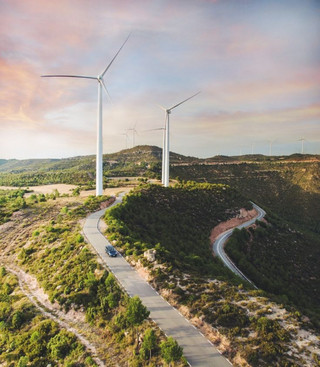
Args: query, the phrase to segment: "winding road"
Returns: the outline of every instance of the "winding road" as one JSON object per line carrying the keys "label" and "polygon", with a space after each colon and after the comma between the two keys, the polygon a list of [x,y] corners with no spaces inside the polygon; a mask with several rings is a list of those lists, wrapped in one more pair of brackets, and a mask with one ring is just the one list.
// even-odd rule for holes
{"label": "winding road", "polygon": [[[136,272],[122,256],[114,257],[108,257],[105,251],[105,246],[109,244],[108,240],[101,234],[98,228],[99,220],[108,208],[96,212],[88,216],[83,227],[83,232],[88,241],[93,247],[115,276],[126,291],[131,296],[138,295],[145,306],[149,309],[151,317],[163,331],[166,335],[174,338],[183,348],[183,352],[190,366],[195,367],[230,367],[231,363],[219,352],[211,342],[207,340],[201,332],[187,320],[173,307],[165,300]],[[119,196],[116,200],[109,208],[121,202],[123,196]]]}
{"label": "winding road", "polygon": [[[220,234],[216,239],[213,244],[213,250],[216,256],[220,257],[226,266],[234,273],[239,276],[246,281],[252,284],[254,288],[258,289],[250,279],[249,279],[241,272],[227,255],[224,250],[224,246],[227,240],[232,234],[234,228],[232,228]],[[261,208],[257,205],[251,202],[254,208],[259,213],[256,217],[248,221],[241,224],[235,228],[241,229],[242,228],[248,227],[265,216],[266,212]]]}

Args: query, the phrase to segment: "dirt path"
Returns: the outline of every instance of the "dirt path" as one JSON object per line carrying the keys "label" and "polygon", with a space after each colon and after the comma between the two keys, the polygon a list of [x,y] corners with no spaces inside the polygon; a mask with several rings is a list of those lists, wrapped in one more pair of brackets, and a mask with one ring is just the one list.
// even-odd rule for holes
{"label": "dirt path", "polygon": [[[105,367],[105,363],[97,356],[97,350],[93,342],[91,342],[84,336],[84,332],[79,332],[79,325],[81,325],[81,329],[87,328],[84,322],[84,315],[80,312],[72,311],[65,313],[59,310],[57,306],[49,301],[48,297],[39,286],[36,279],[29,274],[25,273],[22,269],[15,270],[6,266],[6,269],[18,277],[20,289],[38,310],[46,317],[51,319],[57,323],[62,327],[76,335],[80,342],[87,348],[95,362],[100,367]],[[75,327],[76,324],[77,330]]]}

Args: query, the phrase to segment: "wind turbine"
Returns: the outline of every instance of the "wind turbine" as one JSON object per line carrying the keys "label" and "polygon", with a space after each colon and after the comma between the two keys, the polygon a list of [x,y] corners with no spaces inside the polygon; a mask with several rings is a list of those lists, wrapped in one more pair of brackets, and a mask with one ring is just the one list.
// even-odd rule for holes
{"label": "wind turbine", "polygon": [[119,134],[125,136],[126,142],[125,148],[127,149],[128,147],[128,137],[127,130],[125,133]]}
{"label": "wind turbine", "polygon": [[135,127],[136,127],[136,125],[135,123],[134,127],[127,129],[127,131],[132,131],[132,149],[135,145],[135,134],[137,134],[137,131]]}
{"label": "wind turbine", "polygon": [[302,137],[303,138],[298,139],[298,141],[301,141],[301,154],[304,154],[304,142],[306,139]]}
{"label": "wind turbine", "polygon": [[163,157],[163,167],[164,169],[163,180],[162,182],[165,187],[169,187],[169,114],[170,116],[172,110],[189,100],[194,97],[200,93],[200,91],[195,94],[179,103],[167,109],[161,106],[161,108],[165,110],[165,134],[164,145],[165,147]]}
{"label": "wind turbine", "polygon": [[269,140],[269,156],[273,155],[272,154],[272,144],[276,141],[274,140]]}
{"label": "wind turbine", "polygon": [[103,153],[102,130],[102,88],[109,95],[103,78],[106,73],[130,37],[130,33],[124,42],[109,64],[102,73],[97,76],[71,75],[58,74],[56,75],[42,75],[42,77],[73,78],[90,79],[98,81],[98,103],[97,126],[97,140],[96,163],[96,196],[102,195],[103,191]]}

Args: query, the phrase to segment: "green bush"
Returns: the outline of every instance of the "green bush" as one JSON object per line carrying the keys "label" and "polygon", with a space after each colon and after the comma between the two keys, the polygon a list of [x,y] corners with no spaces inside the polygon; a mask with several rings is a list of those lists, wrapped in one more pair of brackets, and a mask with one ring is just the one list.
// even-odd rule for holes
{"label": "green bush", "polygon": [[48,348],[53,359],[58,359],[63,360],[70,352],[75,346],[76,337],[71,333],[63,329],[61,331],[52,338],[51,339],[48,344]]}
{"label": "green bush", "polygon": [[183,352],[183,348],[179,346],[177,342],[171,337],[168,337],[168,339],[160,344],[161,354],[164,360],[168,363],[178,361],[182,358]]}

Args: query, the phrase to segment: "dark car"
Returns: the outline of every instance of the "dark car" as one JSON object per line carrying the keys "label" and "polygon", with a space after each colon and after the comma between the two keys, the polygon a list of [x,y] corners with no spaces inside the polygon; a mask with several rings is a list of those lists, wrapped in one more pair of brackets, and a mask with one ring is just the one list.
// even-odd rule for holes
{"label": "dark car", "polygon": [[105,249],[106,253],[111,257],[115,257],[117,256],[117,252],[114,248],[113,246],[109,245],[107,245]]}

